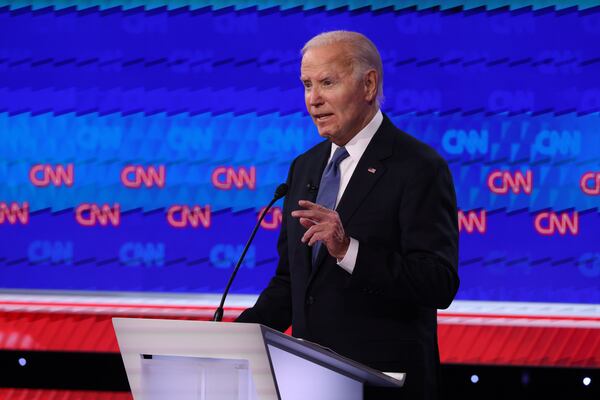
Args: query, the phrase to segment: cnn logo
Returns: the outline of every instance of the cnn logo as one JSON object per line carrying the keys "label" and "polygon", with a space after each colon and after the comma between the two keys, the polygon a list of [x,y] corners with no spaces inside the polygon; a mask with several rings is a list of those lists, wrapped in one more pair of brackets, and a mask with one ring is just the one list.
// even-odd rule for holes
{"label": "cnn logo", "polygon": [[32,184],[37,187],[46,187],[51,184],[55,186],[63,186],[71,187],[74,182],[74,165],[72,164],[51,166],[50,164],[36,164],[31,167],[29,173],[29,179]]}
{"label": "cnn logo", "polygon": [[594,196],[600,194],[600,172],[588,172],[583,174],[580,180],[580,185],[582,192],[588,195]]}
{"label": "cnn logo", "polygon": [[230,190],[234,188],[240,189],[247,188],[251,190],[254,190],[256,186],[256,169],[253,165],[249,168],[243,167],[236,168],[232,167],[219,166],[212,172],[211,179],[213,186],[222,190]]}
{"label": "cnn logo", "polygon": [[205,228],[210,228],[211,224],[211,208],[209,204],[203,207],[196,205],[192,206],[182,205],[172,205],[167,212],[167,221],[170,226],[177,228],[184,228],[190,226],[194,228],[201,226]]}
{"label": "cnn logo", "polygon": [[458,218],[459,232],[465,231],[470,234],[473,233],[478,232],[482,234],[487,232],[487,214],[486,210],[482,210],[476,211],[472,210],[467,212],[460,210],[458,212]]}
{"label": "cnn logo", "polygon": [[122,184],[128,188],[140,189],[143,185],[148,188],[154,187],[155,186],[159,188],[164,188],[166,179],[166,170],[164,165],[161,165],[157,168],[152,166],[146,167],[135,165],[128,165],[122,169],[120,176]]}
{"label": "cnn logo", "polygon": [[[280,207],[272,207],[261,222],[261,228],[268,230],[275,230],[279,228],[282,222],[283,216],[282,211]],[[263,207],[258,214],[258,219],[263,214],[266,207]]]}
{"label": "cnn logo", "polygon": [[101,205],[90,203],[83,203],[76,208],[75,213],[76,222],[83,226],[88,227],[100,225],[101,226],[107,226],[111,225],[117,227],[120,223],[120,205],[116,202],[112,207],[107,204]]}
{"label": "cnn logo", "polygon": [[579,232],[579,216],[577,212],[575,212],[571,215],[566,212],[561,213],[551,212],[542,212],[537,214],[534,221],[534,225],[537,232],[542,235],[548,236],[553,235],[557,232],[561,235],[565,235],[569,233],[576,236]]}
{"label": "cnn logo", "polygon": [[507,194],[509,190],[516,194],[518,194],[522,192],[529,195],[532,191],[533,187],[533,175],[531,170],[527,170],[524,175],[522,172],[518,171],[511,173],[507,171],[502,171],[498,170],[490,173],[487,181],[488,187],[492,193],[499,194]]}
{"label": "cnn logo", "polygon": [[25,225],[29,223],[29,202],[24,202],[21,204],[14,202],[9,204],[5,202],[0,202],[0,224],[7,222],[12,225],[19,223]]}

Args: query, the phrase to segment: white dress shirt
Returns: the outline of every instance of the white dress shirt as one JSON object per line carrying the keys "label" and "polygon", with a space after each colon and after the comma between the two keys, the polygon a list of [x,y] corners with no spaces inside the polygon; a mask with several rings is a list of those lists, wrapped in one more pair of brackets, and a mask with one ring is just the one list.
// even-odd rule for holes
{"label": "white dress shirt", "polygon": [[[383,115],[379,109],[370,122],[355,136],[344,146],[347,151],[349,156],[342,161],[339,166],[340,172],[340,186],[336,201],[336,209],[358,163],[368,145],[383,121]],[[359,243],[356,239],[350,237],[350,245],[343,259],[336,261],[338,265],[351,274],[353,273],[355,266],[358,253]],[[328,162],[332,157],[335,151],[339,146],[332,143],[330,156]]]}

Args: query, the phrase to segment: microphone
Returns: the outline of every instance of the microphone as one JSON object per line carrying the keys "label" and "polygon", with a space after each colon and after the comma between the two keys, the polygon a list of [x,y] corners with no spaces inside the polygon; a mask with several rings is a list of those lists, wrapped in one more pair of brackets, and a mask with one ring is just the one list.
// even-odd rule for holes
{"label": "microphone", "polygon": [[[271,207],[274,202],[284,197],[287,193],[289,188],[288,185],[284,183],[285,184],[281,184],[275,189],[273,200],[268,204],[267,209]],[[264,217],[264,212],[263,215]]]}
{"label": "microphone", "polygon": [[220,322],[223,317],[225,300],[232,284],[244,258],[250,245],[253,240],[262,221],[267,213],[275,202],[285,196],[288,191],[288,185],[284,183],[279,185],[275,190],[273,199],[269,203],[260,216],[251,234],[251,235],[244,248],[237,263],[234,268],[221,299],[219,307],[216,310],[213,317],[213,321]]}

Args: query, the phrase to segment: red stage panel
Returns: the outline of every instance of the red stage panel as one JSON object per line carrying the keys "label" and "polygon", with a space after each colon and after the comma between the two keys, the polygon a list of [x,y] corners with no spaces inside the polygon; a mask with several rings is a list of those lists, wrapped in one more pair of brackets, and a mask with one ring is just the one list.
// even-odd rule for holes
{"label": "red stage panel", "polygon": [[582,328],[565,328],[510,326],[478,325],[460,325],[440,323],[438,329],[441,360],[445,363],[545,366],[578,367],[600,368],[600,329]]}
{"label": "red stage panel", "polygon": [[[581,307],[570,305],[537,305],[496,303],[457,302],[450,310],[439,312],[438,321],[439,325],[438,332],[442,363],[517,365],[600,368],[600,317],[597,313],[598,306]],[[112,316],[127,317],[164,318],[210,320],[214,306],[189,304],[150,304],[144,300],[115,302],[32,299],[20,302],[13,298],[0,300],[0,349],[17,350],[107,352],[119,352],[111,321]],[[225,320],[231,321],[244,307],[227,308]]]}
{"label": "red stage panel", "polygon": [[83,391],[59,390],[35,389],[22,389],[0,388],[0,399],[5,400],[132,400],[133,398],[130,393],[126,392]]}
{"label": "red stage panel", "polygon": [[[117,343],[112,324],[112,316],[127,317],[142,317],[138,314],[120,314],[116,315],[104,314],[87,314],[28,312],[1,312],[0,317],[0,349],[13,350],[67,351],[102,352],[119,352]],[[144,318],[164,318],[209,320],[208,316],[203,318],[157,315],[143,315]],[[231,321],[232,317],[226,317],[225,321]]]}

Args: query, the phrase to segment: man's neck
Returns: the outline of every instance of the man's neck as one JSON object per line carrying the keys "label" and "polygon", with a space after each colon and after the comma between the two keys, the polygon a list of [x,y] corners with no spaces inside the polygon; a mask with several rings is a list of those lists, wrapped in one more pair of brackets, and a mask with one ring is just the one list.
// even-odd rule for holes
{"label": "man's neck", "polygon": [[338,146],[342,147],[344,146],[349,142],[365,128],[373,119],[379,110],[379,109],[376,105],[372,107],[371,107],[368,113],[364,117],[359,129],[358,129],[346,140],[342,142],[332,142],[334,143]]}

